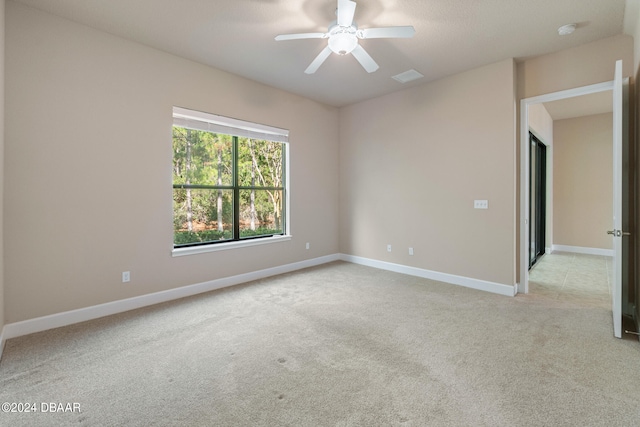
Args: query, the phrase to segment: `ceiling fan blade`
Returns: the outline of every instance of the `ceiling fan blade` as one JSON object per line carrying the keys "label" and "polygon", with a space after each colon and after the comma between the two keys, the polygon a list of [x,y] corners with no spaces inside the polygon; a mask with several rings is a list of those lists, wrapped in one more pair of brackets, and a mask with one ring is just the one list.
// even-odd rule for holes
{"label": "ceiling fan blade", "polygon": [[379,67],[378,65],[366,51],[358,44],[355,49],[350,53],[355,57],[365,70],[369,73],[376,71]]}
{"label": "ceiling fan blade", "polygon": [[326,46],[318,55],[307,68],[305,71],[306,74],[312,74],[316,72],[317,70],[323,63],[331,53],[330,47]]}
{"label": "ceiling fan blade", "polygon": [[337,25],[344,27],[348,27],[352,25],[356,7],[356,3],[354,1],[346,0],[338,0],[337,11]]}
{"label": "ceiling fan blade", "polygon": [[358,31],[358,36],[363,39],[368,38],[410,38],[415,34],[415,30],[413,26],[397,26],[393,27],[389,27],[373,28],[365,29]]}
{"label": "ceiling fan blade", "polygon": [[290,40],[303,39],[322,38],[326,37],[326,33],[301,33],[297,34],[289,34],[279,35],[275,37],[275,41]]}

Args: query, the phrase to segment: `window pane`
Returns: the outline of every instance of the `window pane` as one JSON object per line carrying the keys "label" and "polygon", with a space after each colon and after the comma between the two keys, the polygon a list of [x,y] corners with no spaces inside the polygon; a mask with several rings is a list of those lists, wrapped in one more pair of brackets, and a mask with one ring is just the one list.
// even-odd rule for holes
{"label": "window pane", "polygon": [[[173,107],[173,174],[174,247],[231,241],[246,238],[284,234],[286,213],[284,203],[286,177],[284,176],[286,145],[288,131],[186,109]],[[271,136],[281,142],[262,140]]]}
{"label": "window pane", "polygon": [[239,138],[238,143],[238,178],[240,186],[283,187],[282,177],[283,169],[283,143],[245,138]]}
{"label": "window pane", "polygon": [[174,245],[181,245],[233,239],[233,190],[217,190],[185,189],[179,188],[173,190],[174,228]]}
{"label": "window pane", "polygon": [[173,126],[173,184],[210,185],[232,185],[232,139],[230,135],[219,134]]}
{"label": "window pane", "polygon": [[283,192],[280,190],[273,191],[256,189],[254,190],[240,190],[240,237],[242,238],[265,235],[282,234],[284,229],[283,218]]}

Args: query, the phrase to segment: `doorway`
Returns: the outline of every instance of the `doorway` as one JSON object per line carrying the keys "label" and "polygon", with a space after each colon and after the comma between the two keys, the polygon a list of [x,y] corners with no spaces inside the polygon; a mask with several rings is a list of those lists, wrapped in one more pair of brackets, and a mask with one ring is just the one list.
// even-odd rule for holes
{"label": "doorway", "polygon": [[[627,300],[631,292],[630,284],[635,282],[635,276],[630,263],[632,253],[626,249],[633,244],[634,235],[624,230],[632,230],[624,226],[627,221],[631,226],[634,216],[634,209],[627,192],[623,192],[624,182],[630,183],[632,176],[629,162],[624,162],[625,145],[629,147],[626,113],[628,109],[628,94],[629,78],[622,79],[622,61],[618,60],[615,65],[614,80],[593,85],[538,96],[521,100],[520,121],[521,166],[520,175],[520,228],[519,281],[516,292],[529,293],[529,254],[530,238],[529,234],[530,212],[530,190],[528,185],[530,169],[529,112],[530,106],[537,104],[607,91],[612,91],[613,97],[613,216],[612,220],[613,230],[607,230],[607,234],[612,235],[614,249],[611,266],[611,296],[614,336],[621,338],[623,310],[623,300]],[[623,236],[627,236],[628,244],[623,245]]]}
{"label": "doorway", "polygon": [[613,91],[613,81],[610,81],[538,96],[521,100],[520,120],[520,139],[521,143],[520,170],[520,234],[519,279],[517,293],[529,293],[529,268],[531,260],[530,253],[531,244],[530,231],[530,225],[533,219],[530,215],[530,191],[529,184],[531,164],[529,130],[529,110],[531,105],[571,98],[607,91]]}

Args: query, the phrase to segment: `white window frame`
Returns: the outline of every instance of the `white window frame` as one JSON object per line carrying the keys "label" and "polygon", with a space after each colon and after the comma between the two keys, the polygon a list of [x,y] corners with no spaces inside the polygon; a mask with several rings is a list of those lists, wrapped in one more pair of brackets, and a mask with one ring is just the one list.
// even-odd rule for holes
{"label": "white window frame", "polygon": [[173,125],[185,126],[194,129],[217,133],[223,133],[241,137],[270,140],[284,143],[285,156],[284,183],[285,194],[284,203],[284,234],[266,237],[235,241],[224,242],[174,248],[172,239],[172,256],[174,257],[236,249],[253,246],[278,243],[291,240],[290,226],[291,222],[290,209],[290,178],[289,131],[285,129],[259,124],[179,107],[173,107]]}

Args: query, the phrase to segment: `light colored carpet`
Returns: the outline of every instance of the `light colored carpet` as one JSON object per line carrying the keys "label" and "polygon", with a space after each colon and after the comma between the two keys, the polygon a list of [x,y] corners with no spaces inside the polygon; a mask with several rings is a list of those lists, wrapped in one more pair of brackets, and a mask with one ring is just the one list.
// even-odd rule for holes
{"label": "light colored carpet", "polygon": [[9,340],[0,367],[0,402],[78,402],[80,413],[0,413],[1,426],[75,425],[98,426],[628,426],[640,426],[640,346],[637,341],[614,339],[609,309],[578,298],[563,300],[541,293],[506,297],[347,263],[338,262],[148,308]]}

